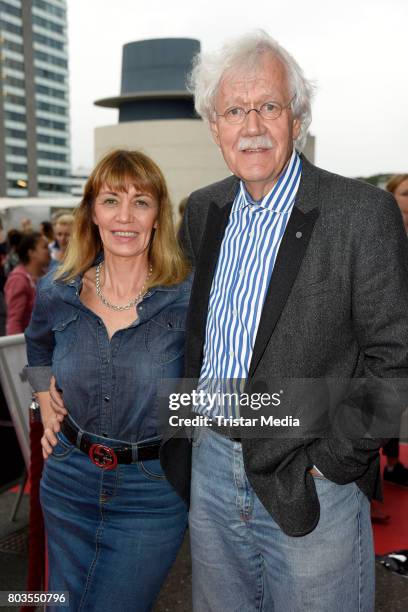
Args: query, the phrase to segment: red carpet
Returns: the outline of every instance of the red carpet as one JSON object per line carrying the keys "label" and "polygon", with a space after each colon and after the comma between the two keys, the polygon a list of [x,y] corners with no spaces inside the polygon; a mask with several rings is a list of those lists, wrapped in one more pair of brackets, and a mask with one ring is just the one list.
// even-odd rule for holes
{"label": "red carpet", "polygon": [[[391,517],[389,523],[385,525],[373,524],[375,547],[376,554],[384,554],[393,550],[408,549],[408,489],[385,483],[384,484],[384,502],[380,508]],[[408,444],[400,444],[400,459],[403,464],[408,466]],[[382,471],[386,461],[386,457],[381,456]]]}

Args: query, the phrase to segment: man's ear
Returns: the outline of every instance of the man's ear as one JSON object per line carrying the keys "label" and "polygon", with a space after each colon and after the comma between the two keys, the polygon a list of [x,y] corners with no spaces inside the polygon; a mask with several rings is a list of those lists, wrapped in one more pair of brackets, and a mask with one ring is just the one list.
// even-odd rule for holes
{"label": "man's ear", "polygon": [[220,147],[220,142],[218,128],[216,121],[210,121],[210,127],[212,136],[215,143]]}
{"label": "man's ear", "polygon": [[293,120],[293,126],[292,131],[293,129],[293,140],[296,140],[298,137],[300,132],[301,126],[299,119],[298,120],[297,118]]}

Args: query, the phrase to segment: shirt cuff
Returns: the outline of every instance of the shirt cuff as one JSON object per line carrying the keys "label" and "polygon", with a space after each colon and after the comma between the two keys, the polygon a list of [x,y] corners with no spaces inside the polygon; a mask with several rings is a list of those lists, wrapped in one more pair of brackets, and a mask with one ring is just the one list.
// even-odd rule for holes
{"label": "shirt cuff", "polygon": [[23,369],[34,392],[48,391],[52,375],[52,366],[37,366],[33,367],[27,366]]}

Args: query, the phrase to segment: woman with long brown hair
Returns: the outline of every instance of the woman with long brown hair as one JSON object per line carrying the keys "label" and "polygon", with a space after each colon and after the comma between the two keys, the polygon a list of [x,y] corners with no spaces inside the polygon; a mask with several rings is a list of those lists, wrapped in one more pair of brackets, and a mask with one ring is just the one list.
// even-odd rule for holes
{"label": "woman with long brown hair", "polygon": [[[96,166],[86,185],[83,199],[76,213],[72,235],[64,261],[55,274],[50,273],[39,285],[32,321],[26,333],[30,380],[38,394],[44,427],[43,454],[46,461],[41,486],[41,499],[47,532],[50,591],[70,591],[70,610],[150,610],[182,541],[186,523],[186,506],[166,480],[159,461],[159,444],[157,393],[160,380],[181,377],[183,366],[185,316],[191,284],[186,263],[176,241],[167,189],[162,173],[153,161],[140,152],[119,150],[109,154]],[[61,424],[51,405],[48,385],[52,374],[62,395],[67,414]]]}

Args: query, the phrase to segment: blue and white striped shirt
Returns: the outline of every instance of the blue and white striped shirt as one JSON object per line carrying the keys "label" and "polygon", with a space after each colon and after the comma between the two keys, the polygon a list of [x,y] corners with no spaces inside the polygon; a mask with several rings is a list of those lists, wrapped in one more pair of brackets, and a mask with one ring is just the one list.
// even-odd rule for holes
{"label": "blue and white striped shirt", "polygon": [[[230,392],[232,379],[244,381],[248,374],[258,327],[264,302],[280,245],[293,207],[301,176],[302,162],[294,149],[286,169],[268,194],[257,203],[252,200],[242,181],[233,204],[223,240],[210,294],[204,348],[204,356],[198,389],[213,393],[217,391]],[[212,416],[238,416],[236,405],[222,406],[217,402],[209,413],[208,406],[200,405],[195,411]]]}

